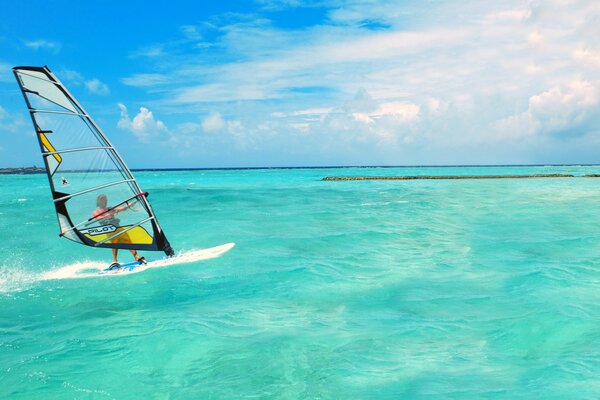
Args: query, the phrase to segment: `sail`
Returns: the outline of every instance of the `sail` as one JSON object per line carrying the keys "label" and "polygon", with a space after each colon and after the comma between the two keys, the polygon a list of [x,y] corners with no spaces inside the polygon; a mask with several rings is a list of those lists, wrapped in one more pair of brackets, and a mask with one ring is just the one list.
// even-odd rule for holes
{"label": "sail", "polygon": [[60,228],[60,236],[85,245],[94,247],[164,251],[169,256],[173,255],[173,251],[147,199],[147,193],[142,191],[131,172],[108,139],[87,113],[47,67],[14,67],[13,71],[22,91],[32,119],[44,161]]}

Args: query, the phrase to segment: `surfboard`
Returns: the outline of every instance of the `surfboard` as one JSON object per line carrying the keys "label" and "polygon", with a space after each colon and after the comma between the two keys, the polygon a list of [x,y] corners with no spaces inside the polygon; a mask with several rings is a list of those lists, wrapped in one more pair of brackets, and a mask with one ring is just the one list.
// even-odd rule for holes
{"label": "surfboard", "polygon": [[205,249],[183,252],[175,256],[148,260],[146,264],[141,264],[136,261],[129,263],[121,264],[120,268],[110,270],[108,266],[107,267],[98,272],[98,276],[120,276],[142,272],[148,269],[196,262],[199,261],[206,260],[218,257],[230,250],[235,246],[234,242],[225,244]]}

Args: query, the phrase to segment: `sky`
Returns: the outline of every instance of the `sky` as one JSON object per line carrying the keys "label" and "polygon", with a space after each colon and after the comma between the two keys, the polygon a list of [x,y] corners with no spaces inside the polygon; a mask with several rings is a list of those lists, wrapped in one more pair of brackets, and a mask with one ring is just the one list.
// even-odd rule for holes
{"label": "sky", "polygon": [[395,1],[359,0],[149,1],[33,1],[0,3],[0,168],[43,164],[28,113],[10,68],[19,65],[47,65],[94,118],[132,168],[247,167],[365,165],[572,164],[600,162],[600,2],[560,0],[538,1]]}

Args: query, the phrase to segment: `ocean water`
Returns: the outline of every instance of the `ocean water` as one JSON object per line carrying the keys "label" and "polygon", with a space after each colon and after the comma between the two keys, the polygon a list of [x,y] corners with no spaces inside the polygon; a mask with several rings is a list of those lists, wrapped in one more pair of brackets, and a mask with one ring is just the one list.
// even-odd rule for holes
{"label": "ocean water", "polygon": [[59,237],[45,175],[0,175],[0,399],[363,399],[600,398],[600,178],[502,180],[322,182],[321,177],[335,175],[419,175],[555,173],[600,173],[600,167],[562,167],[323,169],[136,172],[137,179],[145,190],[174,249],[184,252],[236,241],[236,247],[219,258],[111,278],[70,279],[68,272],[82,265],[111,261],[110,250],[86,248]]}

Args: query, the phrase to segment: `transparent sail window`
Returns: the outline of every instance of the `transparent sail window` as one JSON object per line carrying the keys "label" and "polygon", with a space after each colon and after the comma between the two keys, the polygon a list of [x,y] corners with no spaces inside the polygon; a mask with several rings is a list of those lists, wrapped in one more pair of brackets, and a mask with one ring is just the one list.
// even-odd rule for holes
{"label": "transparent sail window", "polygon": [[[125,180],[130,178],[117,164],[111,154],[111,150],[91,150],[65,153],[60,153],[61,161],[51,176],[55,191],[72,194],[109,183]],[[55,158],[52,154],[45,157]]]}
{"label": "transparent sail window", "polygon": [[54,148],[59,151],[69,149],[87,147],[105,147],[109,144],[102,139],[90,125],[86,119],[75,115],[35,113],[34,118],[41,131],[44,132]]}
{"label": "transparent sail window", "polygon": [[100,225],[108,221],[112,221],[115,226],[128,225],[137,223],[147,218],[149,214],[143,202],[127,181],[117,184],[86,192],[68,199],[65,203],[68,212],[74,225],[83,229]]}

